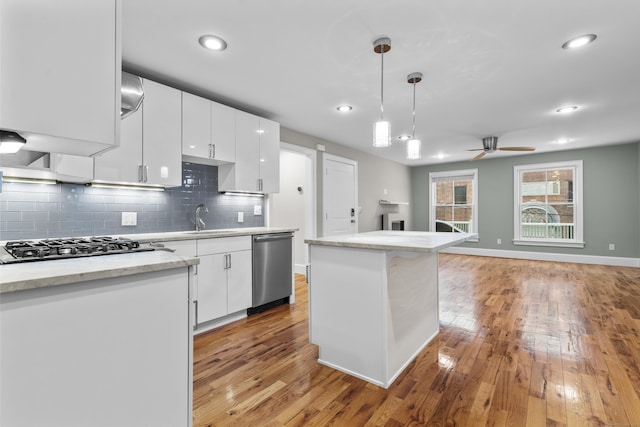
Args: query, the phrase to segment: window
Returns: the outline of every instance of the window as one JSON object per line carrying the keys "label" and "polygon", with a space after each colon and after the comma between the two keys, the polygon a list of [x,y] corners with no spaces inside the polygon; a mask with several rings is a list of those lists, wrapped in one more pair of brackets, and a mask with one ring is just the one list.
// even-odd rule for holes
{"label": "window", "polygon": [[514,166],[514,187],[515,191],[514,214],[514,244],[519,245],[557,246],[564,247],[584,247],[583,236],[582,205],[582,161],[568,161],[555,163]]}
{"label": "window", "polygon": [[430,173],[429,177],[431,185],[430,216],[430,230],[441,232],[458,232],[477,233],[477,169],[463,170]]}

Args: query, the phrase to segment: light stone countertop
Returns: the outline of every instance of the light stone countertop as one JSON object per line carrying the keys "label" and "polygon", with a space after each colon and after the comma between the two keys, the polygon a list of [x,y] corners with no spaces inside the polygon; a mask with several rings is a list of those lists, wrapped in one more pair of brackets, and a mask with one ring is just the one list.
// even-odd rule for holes
{"label": "light stone countertop", "polygon": [[228,237],[253,235],[299,231],[295,228],[265,227],[248,227],[246,228],[220,229],[216,229],[197,231],[183,231],[169,232],[147,233],[136,234],[116,235],[116,237],[123,237],[138,241],[141,243],[160,242],[186,240],[202,239]]}
{"label": "light stone countertop", "polygon": [[477,238],[477,234],[471,233],[428,232],[412,231],[391,231],[385,230],[353,234],[349,234],[332,236],[314,239],[306,239],[305,242],[311,245],[317,245],[366,249],[392,251],[421,252],[434,253],[453,245],[458,244],[470,239]]}
{"label": "light stone countertop", "polygon": [[148,272],[158,271],[195,265],[199,263],[199,259],[195,257],[181,257],[166,251],[151,251],[149,252],[140,252],[54,260],[0,265],[0,294],[16,291],[54,286],[106,278],[118,277]]}
{"label": "light stone countertop", "polygon": [[[198,264],[200,259],[193,257],[182,257],[161,250],[156,251],[74,258],[6,264],[0,264],[0,294],[15,291],[61,285],[97,279],[123,276],[188,266]],[[294,228],[262,227],[247,228],[167,232],[118,235],[113,237],[123,237],[138,241],[143,245],[153,242],[160,242],[228,237],[298,231]],[[1,247],[7,242],[0,242]],[[28,240],[41,240],[39,239],[24,239]]]}

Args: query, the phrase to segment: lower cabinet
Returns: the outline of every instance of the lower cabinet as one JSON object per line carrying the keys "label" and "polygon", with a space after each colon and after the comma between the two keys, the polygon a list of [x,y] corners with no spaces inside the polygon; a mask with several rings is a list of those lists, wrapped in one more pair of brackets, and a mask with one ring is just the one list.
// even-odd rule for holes
{"label": "lower cabinet", "polygon": [[197,325],[233,313],[250,308],[252,303],[252,261],[251,236],[239,236],[224,238],[202,239],[197,241],[197,254],[200,259],[198,267]]}

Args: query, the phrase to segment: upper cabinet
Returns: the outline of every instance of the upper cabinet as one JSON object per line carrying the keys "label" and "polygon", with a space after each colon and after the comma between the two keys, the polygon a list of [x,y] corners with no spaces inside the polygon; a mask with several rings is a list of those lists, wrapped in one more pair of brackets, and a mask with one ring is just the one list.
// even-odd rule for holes
{"label": "upper cabinet", "polygon": [[236,110],[235,118],[236,154],[235,164],[223,165],[218,168],[219,191],[242,191],[268,193],[279,193],[279,154],[280,128],[278,123],[247,113]]}
{"label": "upper cabinet", "polygon": [[228,107],[183,91],[182,96],[182,119],[183,123],[182,134],[182,151],[184,160],[203,164],[218,165],[235,161],[235,109]]}
{"label": "upper cabinet", "polygon": [[182,126],[182,95],[179,90],[148,80],[143,81],[145,97],[140,109],[122,120],[121,139],[119,148],[95,157],[95,181],[163,186],[165,187],[180,186],[182,182],[181,150]]}
{"label": "upper cabinet", "polygon": [[0,128],[19,132],[26,140],[28,150],[73,154],[89,156],[117,145],[120,133],[121,29],[121,0],[58,0],[54,2],[39,0],[1,0],[0,5]]}

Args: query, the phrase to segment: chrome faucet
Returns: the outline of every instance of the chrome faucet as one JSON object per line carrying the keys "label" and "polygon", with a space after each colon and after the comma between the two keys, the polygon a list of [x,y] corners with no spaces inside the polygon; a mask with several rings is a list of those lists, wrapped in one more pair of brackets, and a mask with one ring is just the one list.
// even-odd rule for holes
{"label": "chrome faucet", "polygon": [[204,221],[200,218],[200,212],[202,208],[204,208],[204,212],[208,214],[208,208],[203,204],[201,204],[196,207],[195,214],[195,227],[196,231],[200,231],[205,228],[206,223],[205,225]]}

